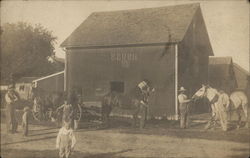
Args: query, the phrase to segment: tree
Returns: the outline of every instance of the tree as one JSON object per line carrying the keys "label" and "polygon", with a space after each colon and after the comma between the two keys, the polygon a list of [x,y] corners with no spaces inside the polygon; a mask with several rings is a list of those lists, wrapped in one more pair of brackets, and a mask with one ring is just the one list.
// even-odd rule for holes
{"label": "tree", "polygon": [[[7,23],[2,26],[1,31],[1,81],[5,82],[11,80],[11,76],[14,76],[14,80],[26,76],[41,76],[50,74],[60,70],[52,64],[48,62],[47,57],[55,54],[54,51],[54,45],[56,41],[56,37],[52,35],[52,32],[48,30],[39,24],[33,26],[27,23],[23,22],[16,23]],[[61,70],[64,68],[60,68]]]}

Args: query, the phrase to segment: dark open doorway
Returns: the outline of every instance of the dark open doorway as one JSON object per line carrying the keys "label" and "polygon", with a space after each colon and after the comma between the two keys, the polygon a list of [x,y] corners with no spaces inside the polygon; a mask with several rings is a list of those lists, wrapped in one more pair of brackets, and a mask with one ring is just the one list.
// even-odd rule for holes
{"label": "dark open doorway", "polygon": [[124,82],[118,81],[114,81],[110,82],[110,90],[113,91],[120,93],[124,93]]}

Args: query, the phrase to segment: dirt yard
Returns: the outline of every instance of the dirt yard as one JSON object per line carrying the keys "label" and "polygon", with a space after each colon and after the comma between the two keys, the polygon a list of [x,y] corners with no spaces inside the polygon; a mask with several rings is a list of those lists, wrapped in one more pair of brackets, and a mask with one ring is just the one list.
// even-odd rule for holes
{"label": "dirt yard", "polygon": [[[112,126],[107,129],[100,128],[99,123],[82,123],[81,128],[75,132],[77,139],[77,144],[74,153],[70,156],[73,158],[249,158],[249,129],[243,128],[239,130],[235,130],[235,122],[231,122],[231,130],[227,132],[223,132],[219,127],[214,130],[204,130],[205,120],[199,119],[200,115],[192,118],[191,128],[187,129],[179,129],[177,121],[158,121],[160,120],[149,121],[146,128],[142,130],[133,128],[129,125],[131,120],[124,120],[113,118],[111,122]],[[55,142],[58,129],[53,126],[43,125],[30,125],[30,133],[28,137],[23,137],[19,128],[20,133],[12,134],[7,134],[5,130],[5,124],[1,124],[1,154],[2,158],[58,158],[58,152],[55,148]]]}

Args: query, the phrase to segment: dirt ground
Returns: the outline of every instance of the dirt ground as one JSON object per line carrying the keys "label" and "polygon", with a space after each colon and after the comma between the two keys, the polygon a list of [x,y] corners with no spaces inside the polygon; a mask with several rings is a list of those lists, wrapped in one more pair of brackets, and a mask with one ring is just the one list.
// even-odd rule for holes
{"label": "dirt ground", "polygon": [[[101,127],[99,123],[93,123],[85,122],[81,123],[81,128],[75,132],[77,140],[77,143],[74,151],[71,156],[73,158],[248,158],[250,150],[249,143],[249,129],[244,128],[238,129],[240,130],[235,129],[235,121],[231,121],[231,129],[227,132],[223,132],[219,127],[214,130],[204,130],[205,122],[208,115],[197,116],[191,118],[191,127],[188,129],[180,129],[177,121],[157,120],[148,121],[146,128],[142,130],[133,128],[130,126],[131,120],[127,119],[112,118],[110,127],[105,129]],[[2,158],[58,158],[58,152],[55,148],[55,142],[57,133],[59,129],[52,125],[30,125],[30,132],[28,137],[23,137],[19,127],[19,133],[13,134],[7,134],[5,130],[5,124],[1,123],[1,154]]]}

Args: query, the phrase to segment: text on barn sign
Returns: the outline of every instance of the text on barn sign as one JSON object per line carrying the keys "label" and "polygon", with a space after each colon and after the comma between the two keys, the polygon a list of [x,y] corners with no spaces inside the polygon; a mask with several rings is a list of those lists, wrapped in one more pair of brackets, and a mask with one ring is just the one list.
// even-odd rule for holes
{"label": "text on barn sign", "polygon": [[135,53],[111,53],[111,61],[117,61],[115,62],[122,63],[120,64],[124,67],[129,67],[130,63],[133,61],[137,61],[138,57],[137,59],[137,54]]}

